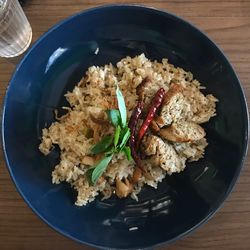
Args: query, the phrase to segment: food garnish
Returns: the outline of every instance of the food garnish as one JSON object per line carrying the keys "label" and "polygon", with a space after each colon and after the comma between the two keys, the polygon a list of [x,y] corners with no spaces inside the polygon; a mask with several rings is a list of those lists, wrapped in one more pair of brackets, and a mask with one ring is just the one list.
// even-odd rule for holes
{"label": "food garnish", "polygon": [[125,102],[122,93],[117,85],[116,91],[116,95],[118,102],[118,106],[119,110],[114,109],[108,110],[106,112],[110,121],[115,128],[114,135],[109,135],[102,138],[100,142],[99,142],[91,149],[91,153],[94,154],[104,153],[104,156],[96,165],[89,169],[90,173],[88,175],[92,184],[96,184],[97,180],[101,177],[103,173],[112,159],[113,155],[122,152],[125,154],[128,160],[132,160],[130,148],[126,145],[130,137],[131,133],[127,123],[127,115]]}

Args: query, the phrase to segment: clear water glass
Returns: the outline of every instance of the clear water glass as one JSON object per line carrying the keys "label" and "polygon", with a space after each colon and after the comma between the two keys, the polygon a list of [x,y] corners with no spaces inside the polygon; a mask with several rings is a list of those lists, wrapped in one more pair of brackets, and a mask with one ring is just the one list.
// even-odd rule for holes
{"label": "clear water glass", "polygon": [[0,57],[14,57],[19,55],[26,51],[30,44],[32,39],[32,30],[30,25],[28,21],[18,0],[0,0]]}

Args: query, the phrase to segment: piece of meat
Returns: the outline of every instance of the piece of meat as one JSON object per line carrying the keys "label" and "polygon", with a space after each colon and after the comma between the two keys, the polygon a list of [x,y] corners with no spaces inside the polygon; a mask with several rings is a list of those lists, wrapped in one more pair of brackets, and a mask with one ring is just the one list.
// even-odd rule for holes
{"label": "piece of meat", "polygon": [[190,105],[186,100],[183,95],[183,91],[184,89],[181,85],[174,83],[170,86],[170,87],[168,91],[165,95],[161,110],[159,116],[155,118],[155,121],[160,128],[164,126],[168,126],[173,122],[174,122],[185,119],[185,120],[189,118],[192,114]]}
{"label": "piece of meat", "polygon": [[182,171],[185,167],[185,157],[179,156],[178,155],[175,150],[173,146],[169,143],[164,141],[160,138],[156,136],[152,135],[148,135],[148,136],[144,138],[143,143],[142,149],[143,153],[150,157],[149,160],[152,164],[154,166],[159,166],[163,169],[170,175],[173,173]]}
{"label": "piece of meat", "polygon": [[182,121],[180,122],[174,123],[170,126],[159,130],[159,135],[163,138],[170,141],[177,142],[181,142],[196,141],[201,139],[205,137],[205,132],[203,128],[199,125],[195,123],[191,122]]}

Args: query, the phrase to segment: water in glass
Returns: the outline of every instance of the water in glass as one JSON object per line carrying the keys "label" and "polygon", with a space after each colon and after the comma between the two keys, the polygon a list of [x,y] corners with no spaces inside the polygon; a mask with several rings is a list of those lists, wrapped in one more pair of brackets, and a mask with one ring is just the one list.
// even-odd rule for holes
{"label": "water in glass", "polygon": [[13,57],[17,56],[21,54],[29,47],[32,37],[32,30],[30,25],[18,1],[19,0],[0,0],[0,57]]}

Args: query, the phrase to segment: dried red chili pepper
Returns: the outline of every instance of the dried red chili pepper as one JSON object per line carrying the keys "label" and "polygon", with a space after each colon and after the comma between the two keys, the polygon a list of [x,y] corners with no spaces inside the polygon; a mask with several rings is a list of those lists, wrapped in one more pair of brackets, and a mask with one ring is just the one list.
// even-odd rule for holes
{"label": "dried red chili pepper", "polygon": [[135,147],[135,135],[131,135],[130,139],[130,143],[131,153],[134,160],[137,166],[144,172],[145,172],[145,170],[143,166],[140,158],[136,152]]}
{"label": "dried red chili pepper", "polygon": [[144,89],[147,82],[150,81],[149,77],[147,77],[142,80],[142,81],[136,88],[136,93],[139,97],[139,99],[136,106],[133,111],[133,112],[129,121],[128,127],[129,127],[131,131],[131,135],[135,134],[136,127],[139,119],[141,115],[143,109],[144,103],[143,104],[144,98],[143,89]]}
{"label": "dried red chili pepper", "polygon": [[129,121],[128,127],[130,128],[131,134],[129,142],[130,147],[132,156],[136,164],[140,169],[144,170],[143,165],[142,167],[141,161],[135,150],[135,140],[136,126],[140,117],[142,113],[143,107],[143,102],[139,100],[133,112]]}
{"label": "dried red chili pepper", "polygon": [[131,135],[135,134],[133,135],[135,135],[136,130],[136,126],[140,117],[142,113],[143,107],[143,103],[142,101],[138,101],[138,102],[135,108],[134,109],[128,124],[129,129],[130,127]]}
{"label": "dried red chili pepper", "polygon": [[140,143],[148,128],[156,113],[158,109],[162,103],[165,93],[165,92],[164,88],[160,88],[154,96],[152,101],[148,112],[146,118],[140,128],[138,133],[137,142],[136,148],[138,149]]}
{"label": "dried red chili pepper", "polygon": [[137,166],[144,172],[146,172],[145,171],[140,158],[138,154],[136,152],[136,146],[135,139],[136,127],[139,119],[142,113],[143,108],[144,104],[143,102],[144,100],[144,95],[143,90],[148,82],[150,82],[150,78],[148,77],[144,78],[141,83],[137,86],[136,91],[137,95],[139,96],[139,100],[131,116],[128,126],[130,128],[131,134],[129,142],[130,147],[132,156]]}

